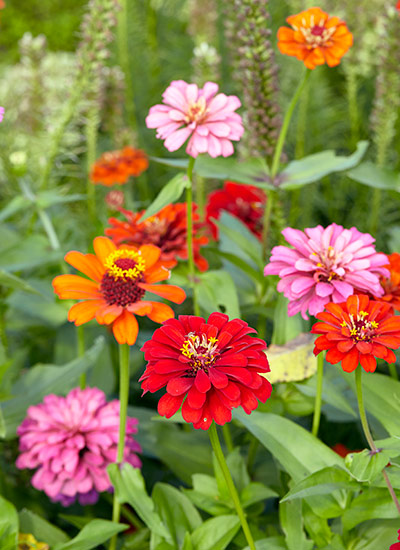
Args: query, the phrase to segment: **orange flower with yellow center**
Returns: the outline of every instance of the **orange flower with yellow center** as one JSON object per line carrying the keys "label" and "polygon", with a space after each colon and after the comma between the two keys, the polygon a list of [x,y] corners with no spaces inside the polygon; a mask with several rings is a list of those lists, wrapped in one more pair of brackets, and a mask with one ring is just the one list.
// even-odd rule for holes
{"label": "orange flower with yellow center", "polygon": [[185,292],[179,287],[171,285],[160,285],[154,284],[169,278],[170,273],[160,258],[161,250],[153,245],[144,245],[139,248],[126,245],[119,248],[107,237],[96,237],[93,242],[95,254],[85,254],[75,251],[68,252],[64,259],[89,278],[85,278],[78,275],[59,275],[53,281],[54,292],[62,299],[77,299],[82,300],[70,308],[67,319],[78,326],[95,319],[100,324],[111,325],[116,340],[121,344],[133,345],[136,341],[138,333],[138,325],[135,315],[146,316],[158,324],[175,316],[173,310],[166,304],[143,299],[147,291],[177,303],[182,303],[186,297]]}
{"label": "orange flower with yellow center", "polygon": [[305,66],[310,69],[314,69],[317,65],[322,65],[326,63],[331,67],[338,65],[342,57],[353,44],[353,36],[346,26],[345,22],[336,17],[331,17],[319,8],[311,8],[296,15],[291,16],[287,18],[287,22],[291,25],[292,29],[285,27],[280,27],[278,31],[278,47],[283,54],[296,57],[304,62]]}

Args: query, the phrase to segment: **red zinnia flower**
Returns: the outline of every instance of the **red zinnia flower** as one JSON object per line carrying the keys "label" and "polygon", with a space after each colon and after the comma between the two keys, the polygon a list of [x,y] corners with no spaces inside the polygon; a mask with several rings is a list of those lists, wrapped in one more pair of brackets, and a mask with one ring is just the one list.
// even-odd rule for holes
{"label": "red zinnia flower", "polygon": [[315,340],[314,354],[316,355],[322,351],[327,349],[326,359],[329,363],[334,364],[341,362],[344,371],[351,372],[355,370],[360,362],[366,372],[374,372],[376,368],[376,358],[381,358],[389,363],[393,363],[397,360],[391,348],[396,350],[400,345],[400,317],[393,316],[390,305],[384,303],[371,300],[365,295],[351,295],[346,302],[341,304],[329,303],[325,306],[327,311],[319,313],[315,316],[322,321],[315,324],[310,332],[323,335]]}
{"label": "red zinnia flower", "polygon": [[391,253],[388,257],[390,264],[389,268],[390,274],[390,278],[382,277],[380,278],[380,282],[384,290],[384,295],[380,297],[374,297],[378,300],[384,301],[390,304],[395,310],[400,311],[400,254],[396,253]]}
{"label": "red zinnia flower", "polygon": [[[186,260],[188,256],[187,251],[187,208],[185,203],[169,204],[156,214],[143,222],[138,222],[145,211],[135,213],[121,208],[118,210],[126,217],[127,221],[121,221],[115,218],[110,218],[109,223],[113,226],[105,230],[106,234],[111,237],[116,244],[126,243],[136,246],[140,244],[153,244],[161,249],[160,259],[171,268],[177,265],[177,258]],[[200,255],[200,247],[208,243],[207,237],[195,235],[200,226],[198,216],[194,211],[193,216],[194,227],[193,236],[193,244],[194,260],[199,270],[204,271],[209,267],[206,259]]]}
{"label": "red zinnia flower", "polygon": [[262,230],[262,218],[266,201],[266,195],[262,190],[254,186],[239,184],[234,182],[226,181],[222,190],[217,190],[210,193],[206,209],[207,221],[211,229],[214,239],[218,238],[218,227],[213,223],[212,218],[219,219],[222,209],[239,218],[257,237],[261,238]]}
{"label": "red zinnia flower", "polygon": [[92,168],[90,179],[92,183],[105,185],[106,186],[111,186],[115,184],[125,184],[131,176],[137,177],[148,168],[148,162],[147,155],[141,150],[128,146],[120,150],[104,153],[95,163]]}
{"label": "red zinnia flower", "polygon": [[257,399],[264,403],[271,395],[271,384],[260,373],[270,372],[268,361],[265,353],[266,343],[262,340],[248,335],[257,332],[240,319],[229,320],[228,316],[217,312],[210,315],[207,322],[202,317],[190,316],[180,316],[178,320],[170,319],[154,332],[152,339],[146,342],[142,349],[148,362],[147,368],[140,379],[144,392],[155,392],[166,386],[167,393],[162,396],[158,404],[158,413],[168,418],[172,417],[182,405],[182,414],[185,421],[193,423],[196,429],[208,429],[214,419],[217,424],[222,425],[231,420],[231,409],[241,406],[248,415],[258,406]]}
{"label": "red zinnia flower", "polygon": [[[400,542],[398,542],[390,546],[389,550],[400,550]],[[398,531],[398,540],[400,541],[400,528]],[[400,6],[400,1],[399,4]]]}
{"label": "red zinnia flower", "polygon": [[336,443],[332,448],[332,450],[338,454],[340,456],[344,458],[349,454],[354,453],[360,452],[360,450],[352,450],[348,449],[345,445],[341,443]]}
{"label": "red zinnia flower", "polygon": [[174,311],[165,303],[143,300],[147,291],[177,303],[182,303],[186,296],[184,291],[179,287],[171,285],[158,285],[154,284],[169,278],[170,273],[160,259],[160,249],[152,245],[144,245],[137,249],[130,246],[117,248],[111,240],[105,237],[96,237],[93,242],[95,254],[85,254],[75,251],[68,252],[64,259],[71,265],[82,272],[88,278],[75,275],[59,275],[53,281],[54,292],[62,299],[75,299],[82,300],[70,308],[67,319],[79,326],[95,318],[99,324],[112,325],[114,336],[119,343],[133,345],[136,341],[138,333],[138,323],[135,316],[146,316],[155,322],[160,323],[174,316]]}

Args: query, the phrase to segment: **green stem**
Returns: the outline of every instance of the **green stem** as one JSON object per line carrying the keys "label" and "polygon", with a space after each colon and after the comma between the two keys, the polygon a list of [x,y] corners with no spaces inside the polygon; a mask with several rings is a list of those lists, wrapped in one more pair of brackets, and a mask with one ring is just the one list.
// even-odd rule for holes
{"label": "green stem", "polygon": [[93,226],[96,226],[98,218],[96,204],[96,191],[95,186],[90,179],[90,175],[92,167],[96,160],[97,152],[97,136],[99,121],[99,116],[98,107],[96,103],[96,99],[93,99],[93,104],[89,111],[85,128],[87,148],[87,198],[89,218]]}
{"label": "green stem", "polygon": [[378,226],[379,217],[381,201],[381,196],[382,194],[380,189],[373,189],[372,204],[370,219],[369,229],[370,233],[374,235],[376,233]]}
{"label": "green stem", "polygon": [[390,376],[394,379],[397,380],[399,380],[399,378],[395,363],[390,363],[392,364],[388,364]]}
{"label": "green stem", "polygon": [[249,446],[247,461],[247,468],[250,474],[251,474],[255,460],[259,444],[259,440],[253,436]]}
{"label": "green stem", "polygon": [[315,400],[314,412],[312,428],[312,434],[317,438],[320,422],[322,401],[323,379],[324,357],[324,352],[322,352],[318,355],[317,362],[318,360],[317,371],[317,384]]}
{"label": "green stem", "polygon": [[233,451],[234,447],[231,433],[230,428],[228,423],[227,423],[222,426],[222,431],[226,447],[229,453]]}
{"label": "green stem", "polygon": [[306,85],[312,71],[307,69],[304,74],[302,79],[299,84],[290,102],[285,114],[283,122],[278,139],[273,158],[271,168],[271,178],[273,182],[278,171],[282,152],[285,140],[291,119],[297,102],[300,97],[303,90]]}
{"label": "green stem", "polygon": [[[77,345],[78,357],[82,357],[84,355],[85,351],[84,330],[83,326],[82,325],[78,326],[77,326],[76,330],[77,338]],[[80,376],[80,387],[81,389],[85,389],[86,385],[86,373],[82,373]]]}
{"label": "green stem", "polygon": [[215,423],[213,422],[209,428],[208,432],[213,450],[223,473],[227,487],[230,493],[246,539],[251,550],[256,550],[255,544],[243,509],[235,486],[223,454]]}
{"label": "green stem", "polygon": [[[129,361],[130,347],[126,344],[119,344],[120,364],[120,386],[119,390],[120,398],[120,414],[119,437],[117,455],[117,464],[122,464],[124,457],[127,413],[129,394]],[[114,492],[113,504],[112,521],[118,523],[120,518],[121,505]],[[109,550],[115,550],[117,542],[117,535],[115,535],[110,542]]]}
{"label": "green stem", "polygon": [[193,307],[194,313],[197,317],[200,313],[198,302],[195,278],[195,269],[193,249],[193,204],[192,193],[193,171],[195,162],[195,158],[191,157],[190,156],[187,171],[188,185],[186,189],[187,217],[187,242],[188,262],[190,286],[191,286],[193,295]]}
{"label": "green stem", "polygon": [[349,109],[349,113],[351,133],[351,142],[354,147],[359,139],[359,115],[358,111],[357,88],[357,77],[356,73],[353,68],[349,66],[346,72],[348,105]]}
{"label": "green stem", "polygon": [[118,41],[118,59],[125,76],[126,90],[126,109],[127,119],[130,127],[134,130],[136,129],[137,125],[134,100],[134,94],[130,66],[130,60],[131,52],[129,52],[128,27],[128,0],[120,0],[121,11],[119,12],[118,21],[117,37]]}
{"label": "green stem", "polygon": [[262,234],[262,251],[265,260],[268,254],[267,249],[268,251],[268,241],[271,223],[271,219],[272,211],[276,193],[275,191],[270,190],[268,195],[264,212]]}
{"label": "green stem", "polygon": [[[362,370],[361,366],[358,366],[355,372],[356,387],[356,391],[360,418],[364,434],[373,453],[379,452],[376,446],[369,428],[368,422],[364,405],[362,387]],[[383,468],[382,473],[391,496],[394,503],[400,515],[400,504],[390,481],[386,471]]]}
{"label": "green stem", "polygon": [[205,179],[197,175],[196,178],[196,202],[198,209],[197,211],[201,222],[203,222],[205,217]]}

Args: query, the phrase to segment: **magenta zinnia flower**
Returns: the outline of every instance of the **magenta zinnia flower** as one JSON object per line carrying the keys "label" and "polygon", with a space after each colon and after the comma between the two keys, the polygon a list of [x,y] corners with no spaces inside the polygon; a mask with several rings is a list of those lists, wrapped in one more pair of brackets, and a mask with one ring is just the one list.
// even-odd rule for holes
{"label": "magenta zinnia flower", "polygon": [[[17,433],[20,437],[20,449],[21,453],[16,462],[16,466],[21,469],[26,468],[37,469],[32,479],[32,484],[37,490],[42,490],[54,501],[58,501],[65,506],[69,506],[77,499],[82,504],[92,504],[97,501],[99,492],[111,490],[111,484],[106,469],[109,464],[116,461],[119,432],[119,400],[114,400],[107,403],[104,393],[96,388],[79,389],[75,388],[65,397],[60,397],[53,394],[46,396],[41,404],[27,408],[27,416],[18,428]],[[141,463],[135,452],[141,452],[140,446],[130,435],[137,432],[137,419],[128,418],[124,460],[135,467],[140,467]]]}
{"label": "magenta zinnia flower", "polygon": [[5,110],[3,106],[2,108],[0,105],[0,122],[2,122],[4,115]]}
{"label": "magenta zinnia flower", "polygon": [[308,319],[307,311],[312,315],[320,313],[328,302],[343,303],[355,291],[369,293],[378,297],[383,295],[383,289],[379,280],[380,275],[387,277],[388,271],[384,266],[390,263],[386,255],[377,253],[373,244],[375,240],[371,235],[359,232],[355,227],[348,229],[336,224],[332,224],[325,229],[321,226],[306,228],[304,232],[293,228],[287,228],[281,232],[292,247],[278,246],[273,248],[270,263],[264,268],[264,275],[279,275],[280,279],[277,289],[289,299],[288,313],[290,317],[301,311],[303,319]]}
{"label": "magenta zinnia flower", "polygon": [[234,151],[231,141],[239,141],[244,131],[241,116],[234,111],[242,105],[237,95],[227,96],[222,93],[217,94],[218,84],[211,82],[206,82],[203,88],[199,89],[196,84],[189,84],[182,80],[173,81],[163,94],[164,103],[152,106],[146,119],[147,128],[157,128],[157,138],[165,140],[164,146],[171,152],[180,148],[190,136],[186,151],[190,155],[195,158],[201,153],[207,153],[212,157],[222,156],[226,157],[232,155]]}

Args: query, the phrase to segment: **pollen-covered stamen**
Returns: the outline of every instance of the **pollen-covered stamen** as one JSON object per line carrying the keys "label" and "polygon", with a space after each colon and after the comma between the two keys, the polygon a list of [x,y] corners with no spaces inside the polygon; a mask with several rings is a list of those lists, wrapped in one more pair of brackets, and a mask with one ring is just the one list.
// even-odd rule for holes
{"label": "pollen-covered stamen", "polygon": [[332,246],[328,246],[328,248],[321,251],[319,253],[313,252],[310,257],[313,261],[317,260],[316,265],[317,269],[314,275],[314,279],[319,282],[329,282],[333,279],[341,280],[347,271],[341,266],[342,258],[342,253],[338,252]]}
{"label": "pollen-covered stamen", "polygon": [[200,368],[207,373],[209,367],[213,365],[218,354],[217,350],[218,346],[218,339],[211,337],[207,338],[206,334],[197,335],[194,333],[189,333],[186,338],[181,349],[180,350],[184,356],[190,359],[189,363],[190,368],[187,372],[187,376],[194,376]]}
{"label": "pollen-covered stamen", "polygon": [[200,97],[198,101],[190,103],[185,120],[186,124],[200,122],[206,113],[207,109],[206,101],[204,97]]}
{"label": "pollen-covered stamen", "polygon": [[360,311],[355,318],[353,314],[349,314],[350,322],[343,321],[341,325],[344,329],[348,329],[353,340],[353,341],[357,342],[362,341],[366,342],[370,342],[373,337],[376,333],[376,329],[380,326],[376,321],[368,321],[369,312],[364,311]]}
{"label": "pollen-covered stamen", "polygon": [[104,263],[107,270],[102,279],[100,289],[105,299],[109,305],[117,305],[125,307],[140,300],[146,292],[137,285],[142,279],[146,267],[144,259],[138,251],[126,249],[121,249],[115,251],[108,256]]}
{"label": "pollen-covered stamen", "polygon": [[302,21],[302,26],[298,29],[296,28],[295,30],[300,30],[304,37],[307,43],[308,48],[311,49],[320,46],[324,46],[330,39],[336,30],[336,26],[331,27],[329,28],[325,27],[325,21],[323,18],[319,21],[315,21],[315,17],[312,15],[310,19],[310,23],[308,26],[304,17]]}

